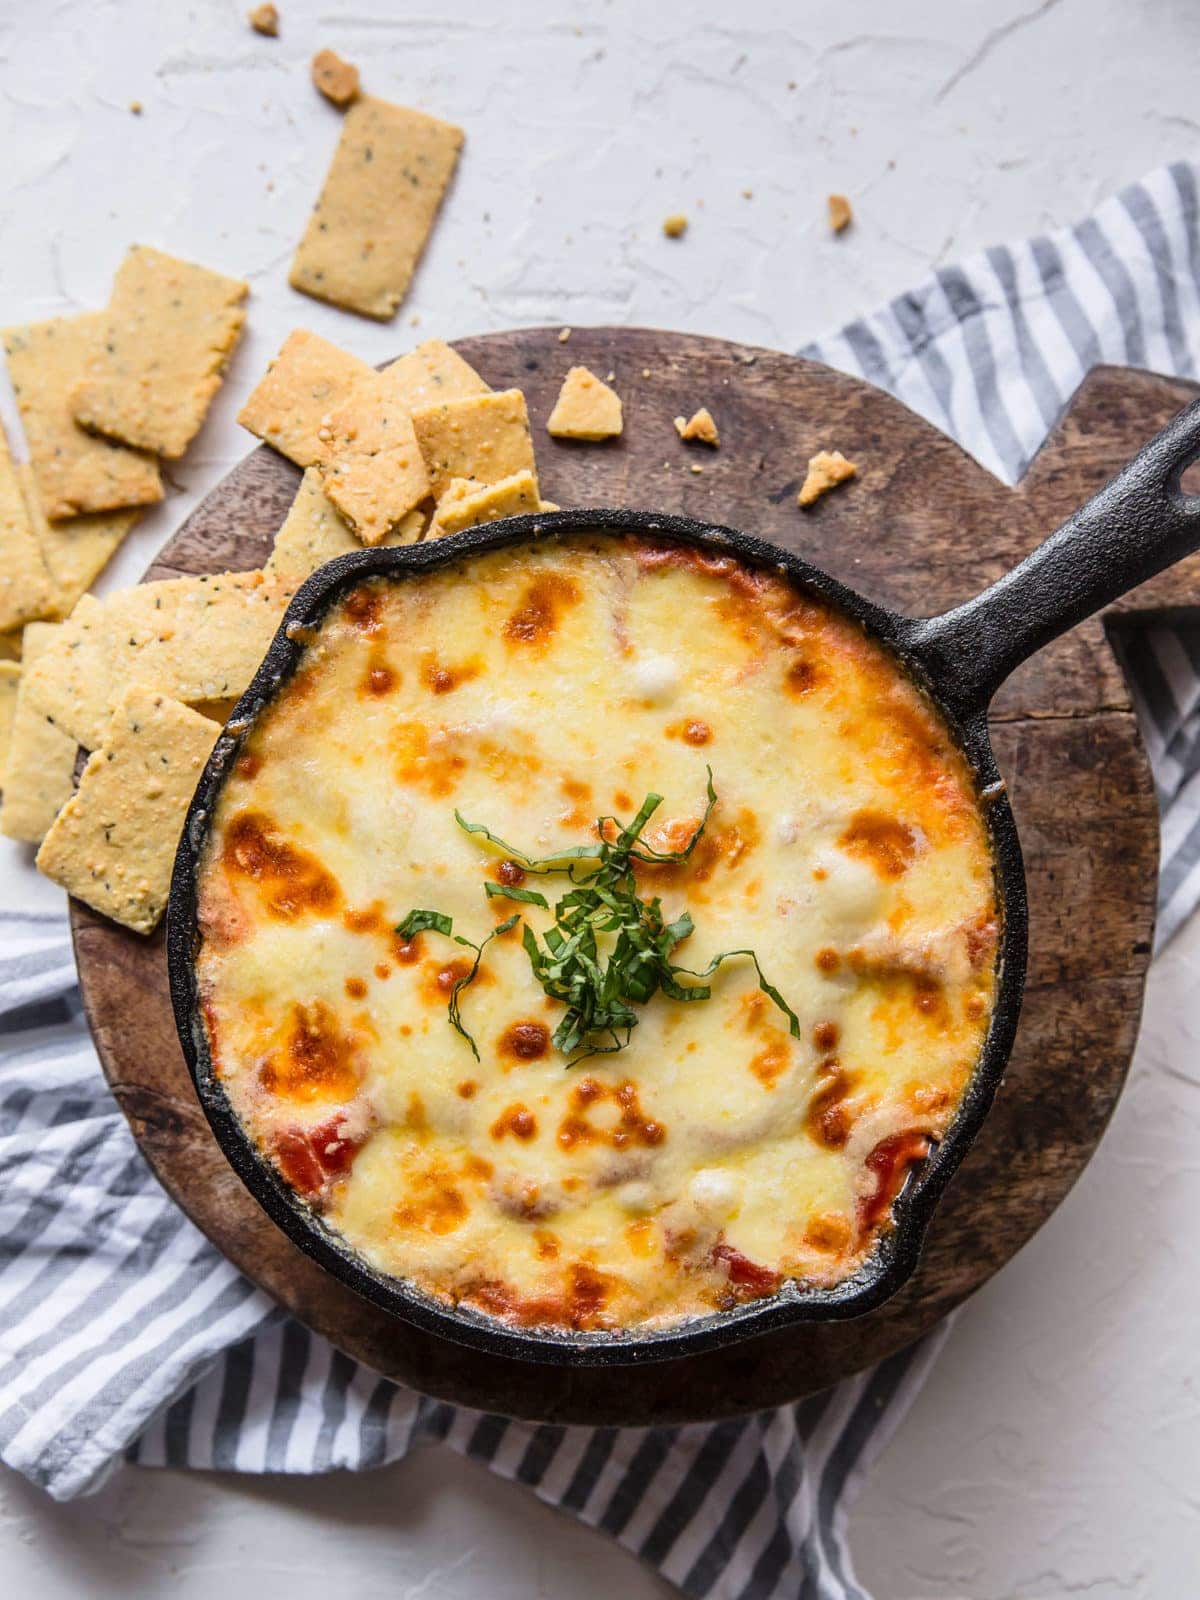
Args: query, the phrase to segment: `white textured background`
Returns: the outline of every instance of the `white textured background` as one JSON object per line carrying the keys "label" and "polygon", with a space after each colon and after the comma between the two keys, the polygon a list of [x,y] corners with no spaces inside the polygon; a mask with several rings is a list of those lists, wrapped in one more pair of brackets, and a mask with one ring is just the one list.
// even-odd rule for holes
{"label": "white textured background", "polygon": [[[1154,164],[1200,151],[1200,8],[1186,0],[608,0],[566,5],[489,0],[281,0],[282,38],[254,36],[233,0],[0,0],[0,318],[4,323],[101,304],[124,246],[140,239],[251,280],[250,331],[208,425],[174,476],[177,487],[122,553],[118,576],[131,580],[182,516],[248,448],[232,415],[287,330],[301,322],[375,361],[426,335],[453,336],[526,323],[620,321],[686,328],[790,348],[870,307],[964,250],[1069,220]],[[1096,1161],[1054,1221],[964,1313],[927,1391],[872,1476],[851,1527],[861,1573],[880,1600],[1190,1599],[1200,1592],[1200,1250],[1193,1221],[1200,1212],[1200,925],[1192,925],[1155,969],[1133,1081]],[[630,1559],[477,1468],[438,1452],[366,1478],[300,1482],[124,1472],[94,1501],[56,1508],[12,1476],[0,1476],[0,1595],[44,1597],[326,1600],[332,1594],[453,1600],[666,1595]],[[337,116],[308,87],[307,59],[326,43],[360,63],[369,89],[460,121],[469,133],[462,170],[409,302],[392,327],[377,327],[290,293],[285,269],[335,138]],[[13,846],[0,855],[0,898],[50,899]],[[851,235],[830,238],[822,209],[828,189],[850,193],[859,218]],[[684,242],[663,239],[660,219],[678,209],[693,219]]]}

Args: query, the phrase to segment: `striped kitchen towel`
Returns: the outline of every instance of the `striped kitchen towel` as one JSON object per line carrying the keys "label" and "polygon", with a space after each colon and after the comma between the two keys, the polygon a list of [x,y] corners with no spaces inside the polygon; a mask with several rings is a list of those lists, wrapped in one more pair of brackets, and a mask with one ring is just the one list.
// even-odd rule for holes
{"label": "striped kitchen towel", "polygon": [[[774,1596],[863,1600],[844,1546],[844,1515],[860,1478],[920,1387],[941,1335],[822,1395],[772,1412],[723,1423],[657,1430],[569,1429],[519,1424],[425,1400],[355,1364],[285,1315],[226,1263],[157,1188],[103,1084],[84,1023],[64,916],[0,912],[0,1457],[61,1499],[87,1492],[118,1462],[304,1473],[372,1467],[441,1440],[611,1535],[690,1595],[761,1600]],[[805,352],[868,377],[931,419],[1006,480],[1015,481],[1091,364],[1122,361],[1191,376],[1200,354],[1200,246],[1196,169],[1178,164],[1126,190],[1077,227],[972,258]],[[1149,626],[1122,636],[1164,806],[1163,929],[1170,934],[1200,898],[1200,628]]]}

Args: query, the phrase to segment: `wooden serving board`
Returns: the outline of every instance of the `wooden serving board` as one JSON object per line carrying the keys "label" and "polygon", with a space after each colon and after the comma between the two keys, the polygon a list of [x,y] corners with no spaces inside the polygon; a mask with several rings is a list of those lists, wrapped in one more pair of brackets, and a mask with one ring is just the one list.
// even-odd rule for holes
{"label": "wooden serving board", "polygon": [[[992,731],[1026,850],[1031,918],[1028,986],[1016,1052],[989,1120],[936,1215],[918,1273],[888,1305],[854,1322],[795,1329],[721,1352],[631,1369],[562,1369],[488,1357],[427,1335],[368,1305],[297,1250],[267,1218],[227,1165],[197,1104],[172,1023],[162,934],[146,941],[73,904],[72,918],[85,1004],[106,1075],[141,1147],[167,1190],[225,1254],[288,1309],[353,1357],[422,1391],[471,1406],[555,1422],[648,1424],[713,1417],[796,1399],[873,1363],[923,1333],[1007,1262],[1054,1210],[1093,1154],[1120,1092],[1135,1040],[1152,937],[1158,852],[1157,810],[1127,691],[1099,620],[1091,620],[1026,664],[999,694]],[[522,386],[535,426],[544,495],[566,506],[635,506],[728,523],[792,548],[875,600],[917,614],[933,614],[972,595],[1024,555],[1197,392],[1193,386],[1130,370],[1096,369],[1083,385],[1018,489],[1006,489],[939,432],[873,387],[797,358],[686,335],[598,328],[559,343],[555,330],[528,330],[461,341],[458,348],[495,387]],[[256,567],[265,556],[298,484],[297,469],[263,446],[222,482],[169,542],[148,577]],[[625,437],[602,445],[559,445],[542,431],[563,374],[575,362],[613,379],[625,402]],[[823,446],[839,448],[860,464],[860,480],[801,514],[794,499],[808,456]],[[1193,558],[1135,593],[1122,608],[1156,609],[1200,603],[1200,558]],[[720,422],[719,452],[681,446],[671,419],[706,404]]]}

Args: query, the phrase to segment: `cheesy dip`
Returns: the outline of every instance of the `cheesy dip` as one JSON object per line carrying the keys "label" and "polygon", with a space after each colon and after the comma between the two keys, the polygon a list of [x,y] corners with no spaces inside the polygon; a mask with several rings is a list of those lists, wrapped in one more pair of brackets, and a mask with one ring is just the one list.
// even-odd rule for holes
{"label": "cheesy dip", "polygon": [[[372,1268],[515,1325],[561,1329],[651,1329],[773,1293],[788,1279],[830,1287],[855,1272],[878,1243],[904,1179],[951,1123],[989,1026],[998,924],[992,861],[970,771],[939,716],[889,655],[852,620],[779,576],[694,549],[595,535],[467,556],[428,574],[361,580],[307,637],[298,668],[254,721],[220,792],[199,875],[199,985],[213,1066],[247,1132],[281,1175]],[[587,1029],[619,984],[629,1000],[630,1025]],[[603,901],[593,932],[562,951],[569,933]]]}

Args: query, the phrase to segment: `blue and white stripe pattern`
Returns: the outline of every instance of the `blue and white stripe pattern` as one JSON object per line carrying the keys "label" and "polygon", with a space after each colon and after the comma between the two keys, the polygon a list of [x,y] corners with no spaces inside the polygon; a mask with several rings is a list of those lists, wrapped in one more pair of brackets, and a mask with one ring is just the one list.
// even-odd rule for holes
{"label": "blue and white stripe pattern", "polygon": [[[442,1441],[615,1538],[690,1595],[732,1600],[866,1600],[848,1562],[843,1521],[854,1487],[920,1387],[942,1334],[817,1398],[742,1420],[661,1430],[568,1429],[520,1424],[423,1399],[360,1367],[282,1313],[220,1257],[157,1187],[104,1086],[82,1016],[65,916],[0,912],[0,1457],[61,1499],[89,1491],[117,1462],[304,1473],[372,1467]],[[1196,169],[1179,164],[1125,190],[1078,227],[974,257],[805,352],[878,382],[949,433],[1005,481],[1015,482],[1091,364],[1110,360],[1191,376],[1200,356],[1200,230]],[[1164,811],[1163,929],[1170,934],[1200,899],[1200,626],[1152,624],[1123,632],[1121,650],[1134,681]]]}

